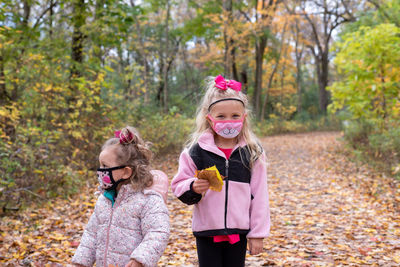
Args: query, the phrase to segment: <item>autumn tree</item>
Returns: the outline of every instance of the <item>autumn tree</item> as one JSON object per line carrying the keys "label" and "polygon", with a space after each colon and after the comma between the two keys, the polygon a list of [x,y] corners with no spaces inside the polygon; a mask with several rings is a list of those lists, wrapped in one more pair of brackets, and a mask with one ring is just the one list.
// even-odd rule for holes
{"label": "autumn tree", "polygon": [[334,32],[341,25],[355,20],[354,12],[357,7],[357,1],[345,1],[309,0],[304,1],[298,1],[299,6],[296,12],[300,13],[308,23],[309,29],[308,35],[313,42],[307,46],[311,52],[314,58],[319,90],[319,107],[322,112],[325,113],[329,102],[329,96],[326,87],[328,86],[330,77],[329,74],[329,64],[331,59],[330,48]]}
{"label": "autumn tree", "polygon": [[367,0],[367,2],[374,6],[377,10],[376,14],[380,17],[386,22],[395,24],[398,27],[400,27],[400,20],[399,16],[400,10],[400,5],[399,1],[395,0]]}
{"label": "autumn tree", "polygon": [[343,80],[334,83],[328,88],[332,93],[333,102],[331,106],[332,111],[340,110],[345,108],[351,113],[350,118],[355,119],[362,118],[368,120],[373,120],[381,129],[388,126],[389,119],[397,119],[400,114],[399,104],[400,88],[398,85],[400,81],[398,74],[400,70],[400,36],[399,38],[400,29],[392,24],[382,24],[374,28],[363,27],[357,32],[345,35],[342,42],[336,44],[339,51],[335,59],[335,63]]}

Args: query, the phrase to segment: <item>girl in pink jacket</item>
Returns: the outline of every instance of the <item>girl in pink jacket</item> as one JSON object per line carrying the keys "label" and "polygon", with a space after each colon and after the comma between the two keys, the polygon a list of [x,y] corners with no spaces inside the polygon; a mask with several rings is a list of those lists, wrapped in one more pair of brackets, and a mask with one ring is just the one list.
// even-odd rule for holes
{"label": "girl in pink jacket", "polygon": [[[233,80],[226,80],[220,75],[215,78],[210,78],[207,84],[207,89],[197,113],[196,122],[196,130],[187,146],[181,154],[179,161],[179,169],[172,181],[171,186],[173,193],[183,202],[189,205],[194,204],[192,223],[192,229],[196,240],[199,263],[200,267],[244,266],[247,242],[252,255],[262,252],[263,244],[263,239],[269,235],[270,223],[265,157],[264,153],[256,137],[251,130],[247,117],[248,113],[248,99],[241,91],[241,84]],[[221,192],[211,190],[208,180],[196,178],[196,173],[201,170],[215,166],[224,179]]]}
{"label": "girl in pink jacket", "polygon": [[153,176],[157,176],[158,182],[163,174],[161,171],[150,171],[149,166],[151,153],[146,144],[138,135],[134,128],[127,127],[115,133],[115,138],[110,138],[103,146],[99,158],[100,167],[97,171],[100,184],[99,188],[101,193],[98,199],[93,213],[85,229],[79,245],[71,262],[78,266],[92,266],[96,261],[96,266],[124,266],[128,267],[147,266],[156,266],[167,245],[169,237],[169,214],[162,195],[156,191],[166,191],[159,187],[161,183],[157,182],[155,190],[151,188],[153,184]]}

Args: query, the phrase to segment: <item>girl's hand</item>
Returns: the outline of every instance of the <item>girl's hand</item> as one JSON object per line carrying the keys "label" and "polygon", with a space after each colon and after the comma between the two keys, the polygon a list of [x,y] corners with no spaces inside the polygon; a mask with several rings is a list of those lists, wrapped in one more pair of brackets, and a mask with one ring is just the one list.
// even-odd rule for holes
{"label": "girl's hand", "polygon": [[204,179],[196,179],[194,182],[192,187],[194,192],[201,194],[205,192],[209,189],[209,185],[210,186],[208,181]]}
{"label": "girl's hand", "polygon": [[249,238],[248,240],[248,244],[249,250],[251,255],[255,255],[261,253],[263,248],[263,238]]}
{"label": "girl's hand", "polygon": [[135,260],[133,259],[124,267],[143,267],[143,265]]}

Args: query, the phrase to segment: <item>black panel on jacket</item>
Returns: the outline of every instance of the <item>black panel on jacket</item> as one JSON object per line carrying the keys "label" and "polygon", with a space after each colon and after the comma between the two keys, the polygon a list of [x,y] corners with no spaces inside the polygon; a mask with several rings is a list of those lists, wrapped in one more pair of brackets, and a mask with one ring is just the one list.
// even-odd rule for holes
{"label": "black panel on jacket", "polygon": [[179,199],[184,203],[190,205],[196,204],[197,203],[201,200],[202,196],[202,195],[195,192],[192,187],[193,185],[193,181],[190,186],[190,190],[184,193],[179,197],[177,198]]}
{"label": "black panel on jacket", "polygon": [[249,234],[247,233],[251,230],[239,229],[229,228],[231,229],[218,229],[201,231],[193,232],[194,236],[199,237],[213,236],[222,235],[241,234]]}
{"label": "black panel on jacket", "polygon": [[[249,160],[250,154],[248,150],[247,146],[243,147],[240,147],[233,151],[229,159],[229,175],[228,180],[231,181],[250,183],[251,171],[249,165]],[[202,149],[197,142],[189,151],[189,155],[193,160],[198,170],[200,170],[216,165],[217,168],[222,176],[226,176],[226,159],[223,157],[212,152]]]}

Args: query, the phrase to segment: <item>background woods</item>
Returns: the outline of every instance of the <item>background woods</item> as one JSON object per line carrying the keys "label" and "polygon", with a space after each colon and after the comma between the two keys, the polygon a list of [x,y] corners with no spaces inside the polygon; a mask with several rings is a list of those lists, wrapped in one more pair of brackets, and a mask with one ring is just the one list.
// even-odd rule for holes
{"label": "background woods", "polygon": [[204,77],[219,74],[240,81],[251,100],[254,116],[253,121],[260,135],[321,129],[339,129],[338,118],[345,122],[345,135],[354,147],[361,150],[360,154],[390,159],[388,170],[395,175],[399,173],[400,128],[398,123],[400,114],[399,97],[399,26],[400,4],[398,0],[376,1],[324,1],[320,0],[300,1],[244,1],[222,0],[218,1],[148,0],[143,1],[89,0],[26,0],[22,1],[4,0],[0,4],[0,200],[3,211],[19,208],[21,197],[46,198],[74,193],[97,165],[96,159],[100,144],[116,129],[127,124],[135,125],[146,139],[152,141],[154,151],[160,155],[181,147],[193,124],[193,114],[202,92],[201,86]]}
{"label": "background woods", "polygon": [[[247,256],[247,266],[324,266],[349,265],[398,266],[400,262],[400,195],[400,0],[254,0],[250,1],[212,0],[1,0],[0,8],[0,266],[61,266],[69,262],[79,243],[83,228],[92,212],[95,201],[97,159],[101,144],[117,130],[126,125],[134,125],[145,139],[152,142],[155,155],[154,168],[162,170],[171,177],[176,173],[178,153],[192,129],[196,107],[203,93],[202,82],[206,76],[221,74],[241,82],[243,90],[249,97],[253,115],[251,119],[268,157],[268,179],[272,224],[271,235],[264,244],[264,252],[257,256]],[[191,212],[169,192],[168,201],[172,230],[169,244],[159,262],[160,266],[172,265],[185,266],[196,265],[195,244],[190,228]],[[341,132],[308,132],[318,130],[341,130]]]}

